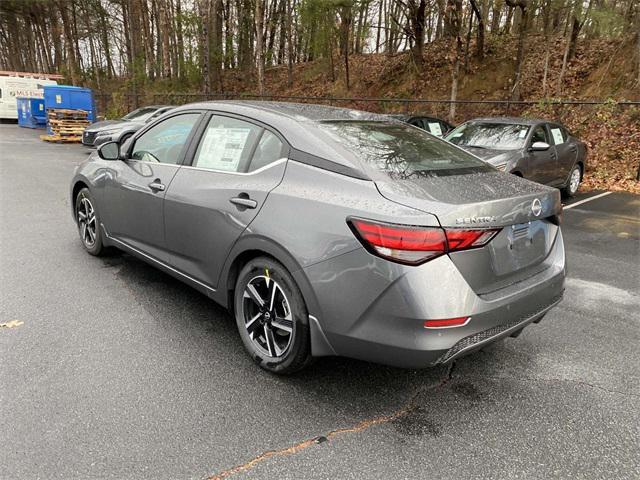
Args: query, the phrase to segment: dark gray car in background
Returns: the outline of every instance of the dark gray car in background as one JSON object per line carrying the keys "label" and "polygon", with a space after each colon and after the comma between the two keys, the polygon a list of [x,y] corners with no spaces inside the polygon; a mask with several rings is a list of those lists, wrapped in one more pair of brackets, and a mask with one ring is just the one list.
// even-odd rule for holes
{"label": "dark gray car in background", "polygon": [[139,131],[125,144],[107,143],[76,169],[71,185],[73,213],[85,250],[97,256],[110,246],[120,248],[175,276],[231,310],[249,356],[264,368],[276,373],[290,373],[306,366],[313,356],[339,355],[404,367],[424,367],[446,363],[496,340],[518,335],[524,327],[539,320],[562,299],[566,263],[560,221],[562,208],[558,191],[502,172],[449,143],[389,117],[359,111],[312,105],[239,101],[198,103],[180,107]]}
{"label": "dark gray car in background", "polygon": [[91,125],[84,130],[82,138],[82,142],[85,146],[96,147],[109,141],[124,142],[130,137],[146,123],[151,122],[173,108],[172,106],[162,105],[151,105],[153,106],[142,107],[131,112],[120,119],[114,120],[105,120],[97,122]]}
{"label": "dark gray car in background", "polygon": [[389,114],[388,116],[397,120],[413,125],[439,137],[443,137],[454,128],[451,124],[439,118],[417,114]]}
{"label": "dark gray car in background", "polygon": [[586,145],[569,132],[563,125],[545,120],[516,118],[481,118],[468,121],[456,128],[445,137],[448,141],[470,152],[501,170],[523,177],[530,180],[561,189],[565,196],[572,196],[577,192],[585,170],[587,151]]}

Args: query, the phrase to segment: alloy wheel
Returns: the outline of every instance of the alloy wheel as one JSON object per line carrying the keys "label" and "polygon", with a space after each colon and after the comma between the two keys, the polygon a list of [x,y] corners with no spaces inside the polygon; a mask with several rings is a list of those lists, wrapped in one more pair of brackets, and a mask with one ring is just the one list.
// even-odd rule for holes
{"label": "alloy wheel", "polygon": [[96,231],[97,225],[94,207],[91,202],[87,197],[83,196],[80,201],[77,207],[77,220],[81,238],[86,247],[90,248],[95,245],[96,237]]}
{"label": "alloy wheel", "polygon": [[254,276],[246,286],[243,294],[242,309],[244,324],[250,339],[256,349],[266,356],[275,358],[282,357],[290,346],[294,335],[294,324],[289,301],[282,287],[265,271],[265,275]]}
{"label": "alloy wheel", "polygon": [[572,194],[576,192],[578,189],[580,182],[581,172],[579,167],[577,167],[572,171],[569,185],[569,189]]}

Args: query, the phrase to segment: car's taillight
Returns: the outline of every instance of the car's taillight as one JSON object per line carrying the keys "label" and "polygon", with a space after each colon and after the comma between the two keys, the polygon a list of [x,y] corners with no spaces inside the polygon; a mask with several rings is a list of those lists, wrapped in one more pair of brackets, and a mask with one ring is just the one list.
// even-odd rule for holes
{"label": "car's taillight", "polygon": [[479,229],[475,230],[459,229],[445,229],[448,243],[449,251],[453,251],[479,247],[486,245],[496,234],[500,230],[496,229]]}
{"label": "car's taillight", "polygon": [[347,222],[368,251],[379,256],[396,262],[417,265],[449,252],[480,247],[487,244],[496,234],[500,229],[443,229],[439,227],[427,227],[393,224],[355,218],[350,218]]}
{"label": "car's taillight", "polygon": [[470,320],[472,318],[467,316],[465,317],[460,317],[447,319],[427,320],[424,321],[424,328],[434,329],[437,328],[447,328],[463,326],[467,324]]}

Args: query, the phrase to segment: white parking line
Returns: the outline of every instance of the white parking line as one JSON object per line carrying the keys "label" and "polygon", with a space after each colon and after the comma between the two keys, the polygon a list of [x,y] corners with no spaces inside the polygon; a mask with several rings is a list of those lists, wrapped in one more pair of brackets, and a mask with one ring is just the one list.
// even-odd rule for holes
{"label": "white parking line", "polygon": [[585,199],[569,205],[568,206],[564,206],[564,210],[572,208],[599,198],[601,198],[610,194],[614,192],[608,191]]}

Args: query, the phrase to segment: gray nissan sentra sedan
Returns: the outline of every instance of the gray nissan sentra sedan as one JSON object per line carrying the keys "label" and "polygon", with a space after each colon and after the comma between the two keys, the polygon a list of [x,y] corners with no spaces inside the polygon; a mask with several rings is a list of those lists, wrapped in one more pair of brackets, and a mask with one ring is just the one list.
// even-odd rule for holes
{"label": "gray nissan sentra sedan", "polygon": [[560,225],[562,207],[558,190],[503,173],[457,147],[412,126],[376,114],[314,105],[258,102],[211,102],[181,106],[139,131],[123,145],[108,143],[77,168],[71,186],[73,213],[85,250],[96,256],[113,246],[131,253],[196,288],[233,312],[242,341],[251,357],[262,367],[275,373],[291,373],[307,365],[313,357],[339,355],[403,367],[424,367],[446,363],[496,340],[518,335],[525,326],[537,322],[562,299],[566,262]]}
{"label": "gray nissan sentra sedan", "polygon": [[587,146],[573,135],[563,126],[557,123],[543,120],[518,118],[485,118],[467,121],[445,136],[448,141],[470,152],[499,169],[527,179],[558,188],[567,198],[576,194],[584,174],[587,156]]}

